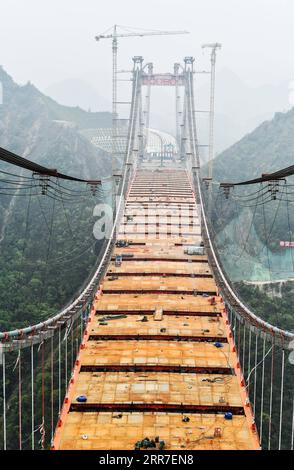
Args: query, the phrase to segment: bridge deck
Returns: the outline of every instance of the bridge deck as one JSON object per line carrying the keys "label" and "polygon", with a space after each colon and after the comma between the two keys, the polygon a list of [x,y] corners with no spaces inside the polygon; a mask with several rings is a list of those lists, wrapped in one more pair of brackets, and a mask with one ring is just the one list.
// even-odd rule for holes
{"label": "bridge deck", "polygon": [[[136,442],[146,438],[153,439],[157,436],[166,443],[164,449],[259,449],[258,435],[252,424],[251,408],[246,403],[247,394],[241,384],[241,375],[222,300],[217,294],[217,289],[205,255],[190,255],[185,252],[187,246],[199,244],[201,240],[199,220],[192,190],[185,172],[180,170],[141,170],[137,174],[130,191],[123,220],[121,224],[119,238],[128,241],[128,246],[116,248],[90,319],[54,439],[54,449],[133,449]],[[115,266],[116,255],[123,255],[122,265]],[[76,399],[84,394],[88,400],[83,404]],[[225,419],[224,413],[232,412],[232,420]]]}

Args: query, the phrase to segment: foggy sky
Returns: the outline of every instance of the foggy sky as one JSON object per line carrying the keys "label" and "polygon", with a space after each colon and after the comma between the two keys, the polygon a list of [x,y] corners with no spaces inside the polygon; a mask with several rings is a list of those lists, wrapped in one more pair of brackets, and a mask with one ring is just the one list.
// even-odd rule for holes
{"label": "foggy sky", "polygon": [[294,64],[292,47],[294,43],[294,31],[292,23],[294,16],[294,0],[104,0],[1,0],[0,5],[1,26],[0,31],[0,62],[17,82],[24,83],[30,80],[43,91],[49,84],[70,78],[78,78],[88,81],[102,94],[111,94],[111,43],[108,39],[97,43],[94,39],[95,35],[104,31],[115,23],[144,29],[188,29],[192,34],[185,36],[175,36],[122,39],[119,44],[119,67],[128,69],[132,55],[142,55],[148,61],[153,61],[158,71],[170,71],[172,64],[187,55],[196,56],[200,70],[208,65],[207,55],[203,55],[200,45],[204,42],[221,42],[224,46],[218,57],[218,67],[228,67],[252,86],[294,79]]}

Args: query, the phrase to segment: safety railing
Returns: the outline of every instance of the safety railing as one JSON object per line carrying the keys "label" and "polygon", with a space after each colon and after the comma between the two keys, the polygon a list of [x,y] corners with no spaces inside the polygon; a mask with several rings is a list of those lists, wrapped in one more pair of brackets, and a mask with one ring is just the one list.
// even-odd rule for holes
{"label": "safety railing", "polygon": [[[224,301],[224,309],[223,314],[230,329],[230,340],[233,351],[237,353],[238,363],[234,365],[240,372],[240,386],[247,392],[248,400],[246,406],[251,407],[254,418],[251,426],[258,429],[261,448],[268,449],[294,449],[294,351],[294,334],[273,325],[256,315],[240,298],[226,274],[221,260],[212,238],[211,233],[210,223],[207,217],[200,179],[200,167],[196,129],[193,90],[193,81],[190,74],[187,80],[187,102],[188,106],[187,119],[187,124],[190,140],[189,157],[187,161],[187,170],[200,213],[202,234],[205,248],[210,266],[220,293]],[[227,357],[228,363],[231,358]]]}
{"label": "safety railing", "polygon": [[93,302],[110,261],[117,235],[117,229],[124,212],[125,202],[132,179],[136,171],[136,159],[133,152],[138,126],[138,103],[140,95],[140,70],[134,70],[133,79],[132,103],[129,122],[128,143],[122,171],[114,215],[114,220],[109,237],[105,239],[101,250],[97,268],[91,278],[76,298],[58,313],[44,321],[28,327],[0,333],[0,406],[2,410],[0,418],[0,449],[44,449],[50,447],[62,407],[63,400],[66,395],[79,352],[86,330],[89,318],[94,312]]}

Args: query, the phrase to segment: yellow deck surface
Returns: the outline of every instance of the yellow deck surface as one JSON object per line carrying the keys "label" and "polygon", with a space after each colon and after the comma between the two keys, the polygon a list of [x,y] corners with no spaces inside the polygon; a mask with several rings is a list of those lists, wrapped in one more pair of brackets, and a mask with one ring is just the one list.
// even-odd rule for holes
{"label": "yellow deck surface", "polygon": [[187,274],[211,274],[211,271],[207,263],[191,263],[171,262],[167,263],[163,261],[152,262],[140,261],[136,261],[132,262],[124,262],[121,267],[116,267],[114,261],[109,268],[108,273],[129,273],[127,272],[136,273],[140,273],[144,272],[153,273],[160,273]]}
{"label": "yellow deck surface", "polygon": [[114,280],[110,280],[110,278],[106,278],[103,285],[105,291],[109,289],[113,290],[130,289],[137,290],[135,289],[150,290],[154,289],[159,290],[176,290],[195,291],[193,290],[202,291],[216,291],[215,283],[213,279],[194,278],[174,277],[167,277],[152,275],[150,276],[133,276],[135,277],[127,276],[125,277],[121,276]]}
{"label": "yellow deck surface", "polygon": [[107,325],[100,325],[98,320],[106,317],[103,315],[99,315],[92,325],[91,334],[113,334],[117,333],[124,334],[138,334],[138,328],[140,334],[156,334],[167,335],[210,336],[225,336],[225,330],[222,318],[199,317],[185,316],[180,317],[164,315],[162,321],[154,320],[153,315],[147,315],[147,322],[142,322],[144,315],[129,315],[122,323],[122,319],[106,320]]}
{"label": "yellow deck surface", "polygon": [[202,375],[192,374],[164,373],[135,373],[131,372],[125,373],[99,373],[85,372],[79,374],[79,378],[75,390],[75,395],[87,395],[89,403],[105,402],[108,403],[125,401],[126,402],[146,402],[155,401],[159,403],[180,403],[199,404],[203,405],[210,404],[228,403],[238,406],[243,406],[238,392],[239,386],[235,376]]}
{"label": "yellow deck surface", "polygon": [[[127,247],[115,247],[107,273],[102,283],[102,296],[95,303],[96,314],[87,327],[88,338],[79,354],[79,368],[69,395],[69,408],[56,432],[55,441],[57,449],[133,449],[137,441],[147,437],[152,440],[157,436],[165,441],[165,449],[186,450],[257,449],[256,436],[249,425],[239,379],[235,372],[237,359],[229,340],[227,326],[222,315],[224,305],[219,297],[209,298],[205,293],[218,291],[205,255],[189,255],[184,252],[187,246],[201,244],[201,231],[195,202],[186,173],[182,170],[142,170],[138,171],[130,191],[118,239],[130,241]],[[87,396],[88,411],[76,400],[79,395]],[[233,420],[225,420],[223,406],[233,410]],[[121,266],[115,266],[115,255],[132,255],[123,259]],[[218,337],[222,340],[221,347],[215,347]],[[132,411],[132,406],[141,406],[140,411]]]}
{"label": "yellow deck surface", "polygon": [[145,293],[133,295],[131,294],[125,295],[109,294],[103,295],[98,307],[99,310],[133,310],[137,309],[145,310],[163,308],[166,310],[185,311],[208,311],[215,312],[215,306],[211,306],[208,301],[208,299],[201,296],[182,295],[170,294],[166,295],[160,294],[143,294]]}
{"label": "yellow deck surface", "polygon": [[[67,419],[67,424],[64,428],[61,443],[61,449],[69,449],[98,450],[133,449],[136,441],[147,437],[151,439],[158,436],[166,442],[165,450],[246,450],[251,447],[251,436],[244,416],[237,416],[231,421],[225,421],[221,415],[189,415],[190,420],[187,424],[182,421],[183,414],[147,413],[124,413],[120,419],[118,413],[107,413],[103,412],[93,413],[83,413],[71,412]],[[221,428],[221,438],[214,437],[215,428]]]}
{"label": "yellow deck surface", "polygon": [[[146,245],[138,246],[131,246],[124,248],[116,247],[114,251],[114,255],[129,253],[133,254],[133,258],[146,258],[150,257],[163,258],[167,259],[172,258],[187,260],[187,264],[193,261],[207,261],[207,257],[200,255],[193,255],[191,256],[184,253],[185,246],[176,246],[175,243],[182,243],[188,246],[195,244],[202,239],[200,236],[188,237],[176,237],[172,240],[163,236],[159,240],[150,235],[145,237],[136,235],[136,243],[146,243]],[[129,235],[121,238],[125,240],[130,240],[134,236]],[[123,262],[127,263],[132,262],[127,259]]]}
{"label": "yellow deck surface", "polygon": [[233,367],[233,363],[230,359],[229,348],[227,344],[223,344],[223,348],[218,349],[214,347],[213,343],[203,343],[168,341],[161,342],[149,340],[137,340],[119,341],[112,340],[110,341],[88,341],[83,356],[83,365],[120,364],[142,364],[155,365],[159,364],[170,365],[184,365],[205,367],[207,366],[214,367],[218,366],[223,367]]}

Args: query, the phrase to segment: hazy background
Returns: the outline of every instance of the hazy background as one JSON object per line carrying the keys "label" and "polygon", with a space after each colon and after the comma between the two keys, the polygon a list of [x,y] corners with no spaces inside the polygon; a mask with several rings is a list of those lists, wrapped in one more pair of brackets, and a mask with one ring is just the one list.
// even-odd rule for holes
{"label": "hazy background", "polygon": [[[119,68],[130,69],[132,55],[142,55],[146,61],[154,62],[155,70],[164,72],[172,70],[173,62],[181,61],[186,54],[195,56],[197,70],[208,69],[210,56],[200,48],[203,42],[221,42],[224,48],[218,53],[217,64],[216,134],[217,150],[221,150],[251,130],[262,121],[271,117],[275,111],[284,111],[291,106],[290,93],[294,83],[294,64],[292,50],[294,42],[294,0],[106,0],[1,0],[0,7],[1,26],[0,33],[0,64],[20,83],[31,81],[41,90],[64,104],[80,106],[94,111],[110,109],[111,93],[111,40],[104,40],[98,43],[94,39],[95,35],[103,32],[115,23],[132,27],[148,29],[187,29],[192,34],[180,36],[167,36],[120,39],[119,44]],[[170,132],[174,132],[174,124],[170,116],[174,109],[173,90],[155,90],[152,106],[153,116],[151,125]],[[201,110],[208,106],[208,89],[207,76],[196,75],[197,105]],[[202,144],[206,138],[206,123],[203,116],[199,122]],[[122,83],[119,99],[126,99],[128,83]]]}

